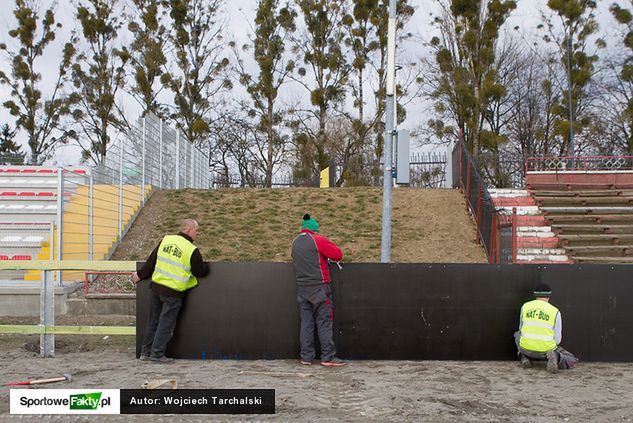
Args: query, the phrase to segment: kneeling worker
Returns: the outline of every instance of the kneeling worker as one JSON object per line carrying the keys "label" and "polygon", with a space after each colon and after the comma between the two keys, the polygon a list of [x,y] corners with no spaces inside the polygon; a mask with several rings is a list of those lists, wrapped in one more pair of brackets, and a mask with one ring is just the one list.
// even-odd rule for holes
{"label": "kneeling worker", "polygon": [[522,367],[531,367],[531,360],[547,360],[547,370],[553,372],[559,369],[571,368],[578,362],[577,358],[559,346],[562,339],[562,319],[560,311],[549,302],[551,290],[547,284],[539,284],[534,291],[535,299],[524,304],[521,309],[519,331],[514,334]]}

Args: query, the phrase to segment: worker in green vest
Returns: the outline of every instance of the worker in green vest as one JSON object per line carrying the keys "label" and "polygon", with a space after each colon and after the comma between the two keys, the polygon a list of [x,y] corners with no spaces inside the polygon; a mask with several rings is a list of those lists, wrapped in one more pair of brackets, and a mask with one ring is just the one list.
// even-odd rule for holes
{"label": "worker in green vest", "polygon": [[547,360],[547,370],[554,373],[559,369],[571,368],[578,362],[577,358],[559,346],[562,339],[562,317],[560,312],[554,305],[550,304],[551,288],[545,284],[539,284],[534,291],[535,299],[524,304],[521,308],[519,330],[514,334],[522,367],[530,367],[533,360]]}
{"label": "worker in green vest", "polygon": [[173,334],[183,299],[188,290],[195,287],[198,283],[197,278],[205,276],[208,272],[208,266],[203,260],[200,252],[193,243],[198,237],[198,223],[192,219],[186,219],[181,222],[180,231],[177,235],[166,235],[150,255],[141,269],[132,275],[132,282],[137,283],[142,280],[151,278],[150,287],[150,305],[149,316],[142,345],[140,359],[163,363],[170,363],[173,359],[165,356],[166,347]]}

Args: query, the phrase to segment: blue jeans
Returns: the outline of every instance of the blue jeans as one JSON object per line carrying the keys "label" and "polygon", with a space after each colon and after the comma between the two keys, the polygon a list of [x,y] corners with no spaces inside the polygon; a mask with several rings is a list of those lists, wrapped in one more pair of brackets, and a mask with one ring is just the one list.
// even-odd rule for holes
{"label": "blue jeans", "polygon": [[141,351],[141,355],[156,357],[161,357],[165,355],[166,346],[172,337],[176,325],[178,314],[182,304],[182,297],[173,297],[157,294],[154,290],[150,289],[150,304],[149,317],[144,335],[143,343]]}
{"label": "blue jeans", "polygon": [[330,361],[336,354],[336,350],[333,338],[333,304],[331,298],[331,293],[329,285],[325,285],[308,289],[300,287],[298,298],[301,322],[300,336],[301,352],[300,350],[301,359],[307,361],[312,361],[316,356],[315,347],[314,332],[316,327],[321,348],[321,353],[320,357],[321,361]]}

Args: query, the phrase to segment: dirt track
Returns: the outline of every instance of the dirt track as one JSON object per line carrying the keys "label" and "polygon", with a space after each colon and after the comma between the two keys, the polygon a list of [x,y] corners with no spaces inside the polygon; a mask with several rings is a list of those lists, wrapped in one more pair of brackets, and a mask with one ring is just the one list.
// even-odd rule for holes
{"label": "dirt track", "polygon": [[[254,416],[45,416],[44,421],[118,422],[231,421],[341,421],[494,422],[633,422],[633,364],[581,363],[576,369],[556,374],[547,373],[542,367],[523,370],[514,362],[357,361],[344,368],[327,369],[317,365],[301,366],[290,360],[264,361],[197,361],[181,360],[171,364],[157,364],[135,360],[131,346],[113,349],[104,348],[86,352],[60,352],[54,359],[42,359],[14,343],[5,344],[0,351],[0,378],[1,382],[55,376],[71,372],[74,381],[46,386],[50,388],[138,388],[147,379],[176,378],[181,388],[276,388],[276,415]],[[9,416],[9,388],[0,388],[0,421],[42,421],[41,417]]]}

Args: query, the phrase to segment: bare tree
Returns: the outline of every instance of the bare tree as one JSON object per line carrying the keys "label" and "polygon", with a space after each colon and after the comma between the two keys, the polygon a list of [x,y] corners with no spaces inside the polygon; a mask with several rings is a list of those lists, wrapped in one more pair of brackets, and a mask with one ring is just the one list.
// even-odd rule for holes
{"label": "bare tree", "polygon": [[65,95],[63,91],[68,81],[68,70],[75,52],[72,39],[64,45],[57,68],[57,74],[49,91],[50,95],[45,95],[42,80],[42,72],[47,68],[41,64],[42,56],[55,39],[62,24],[56,21],[53,7],[42,12],[39,10],[40,2],[35,0],[15,0],[14,15],[17,21],[17,27],[8,31],[9,36],[17,41],[16,47],[11,47],[4,43],[0,44],[0,50],[4,51],[11,66],[10,71],[0,71],[0,84],[7,85],[11,92],[11,98],[4,101],[3,105],[15,119],[16,129],[25,131],[27,135],[27,142],[30,149],[30,160],[32,164],[40,164],[60,144],[67,143],[76,133],[63,125],[63,118],[70,113],[70,106],[77,96]]}
{"label": "bare tree", "polygon": [[72,76],[75,87],[78,91],[78,103],[73,111],[73,116],[87,142],[79,138],[79,144],[83,150],[83,159],[100,165],[105,159],[111,139],[111,130],[126,131],[129,125],[117,102],[119,93],[125,87],[125,66],[131,58],[128,49],[121,45],[118,35],[124,22],[118,0],[82,0],[77,4],[76,17],[80,24],[83,50],[78,54],[72,68]]}
{"label": "bare tree", "polygon": [[198,144],[206,140],[212,130],[213,123],[217,116],[214,112],[221,109],[223,101],[222,94],[233,86],[225,74],[229,61],[225,54],[224,25],[217,20],[222,0],[170,0],[170,15],[173,21],[173,31],[170,38],[170,44],[175,56],[175,63],[178,69],[176,74],[171,74],[163,79],[174,94],[175,109],[171,116],[176,122],[178,128],[182,130],[187,140],[193,144]]}

